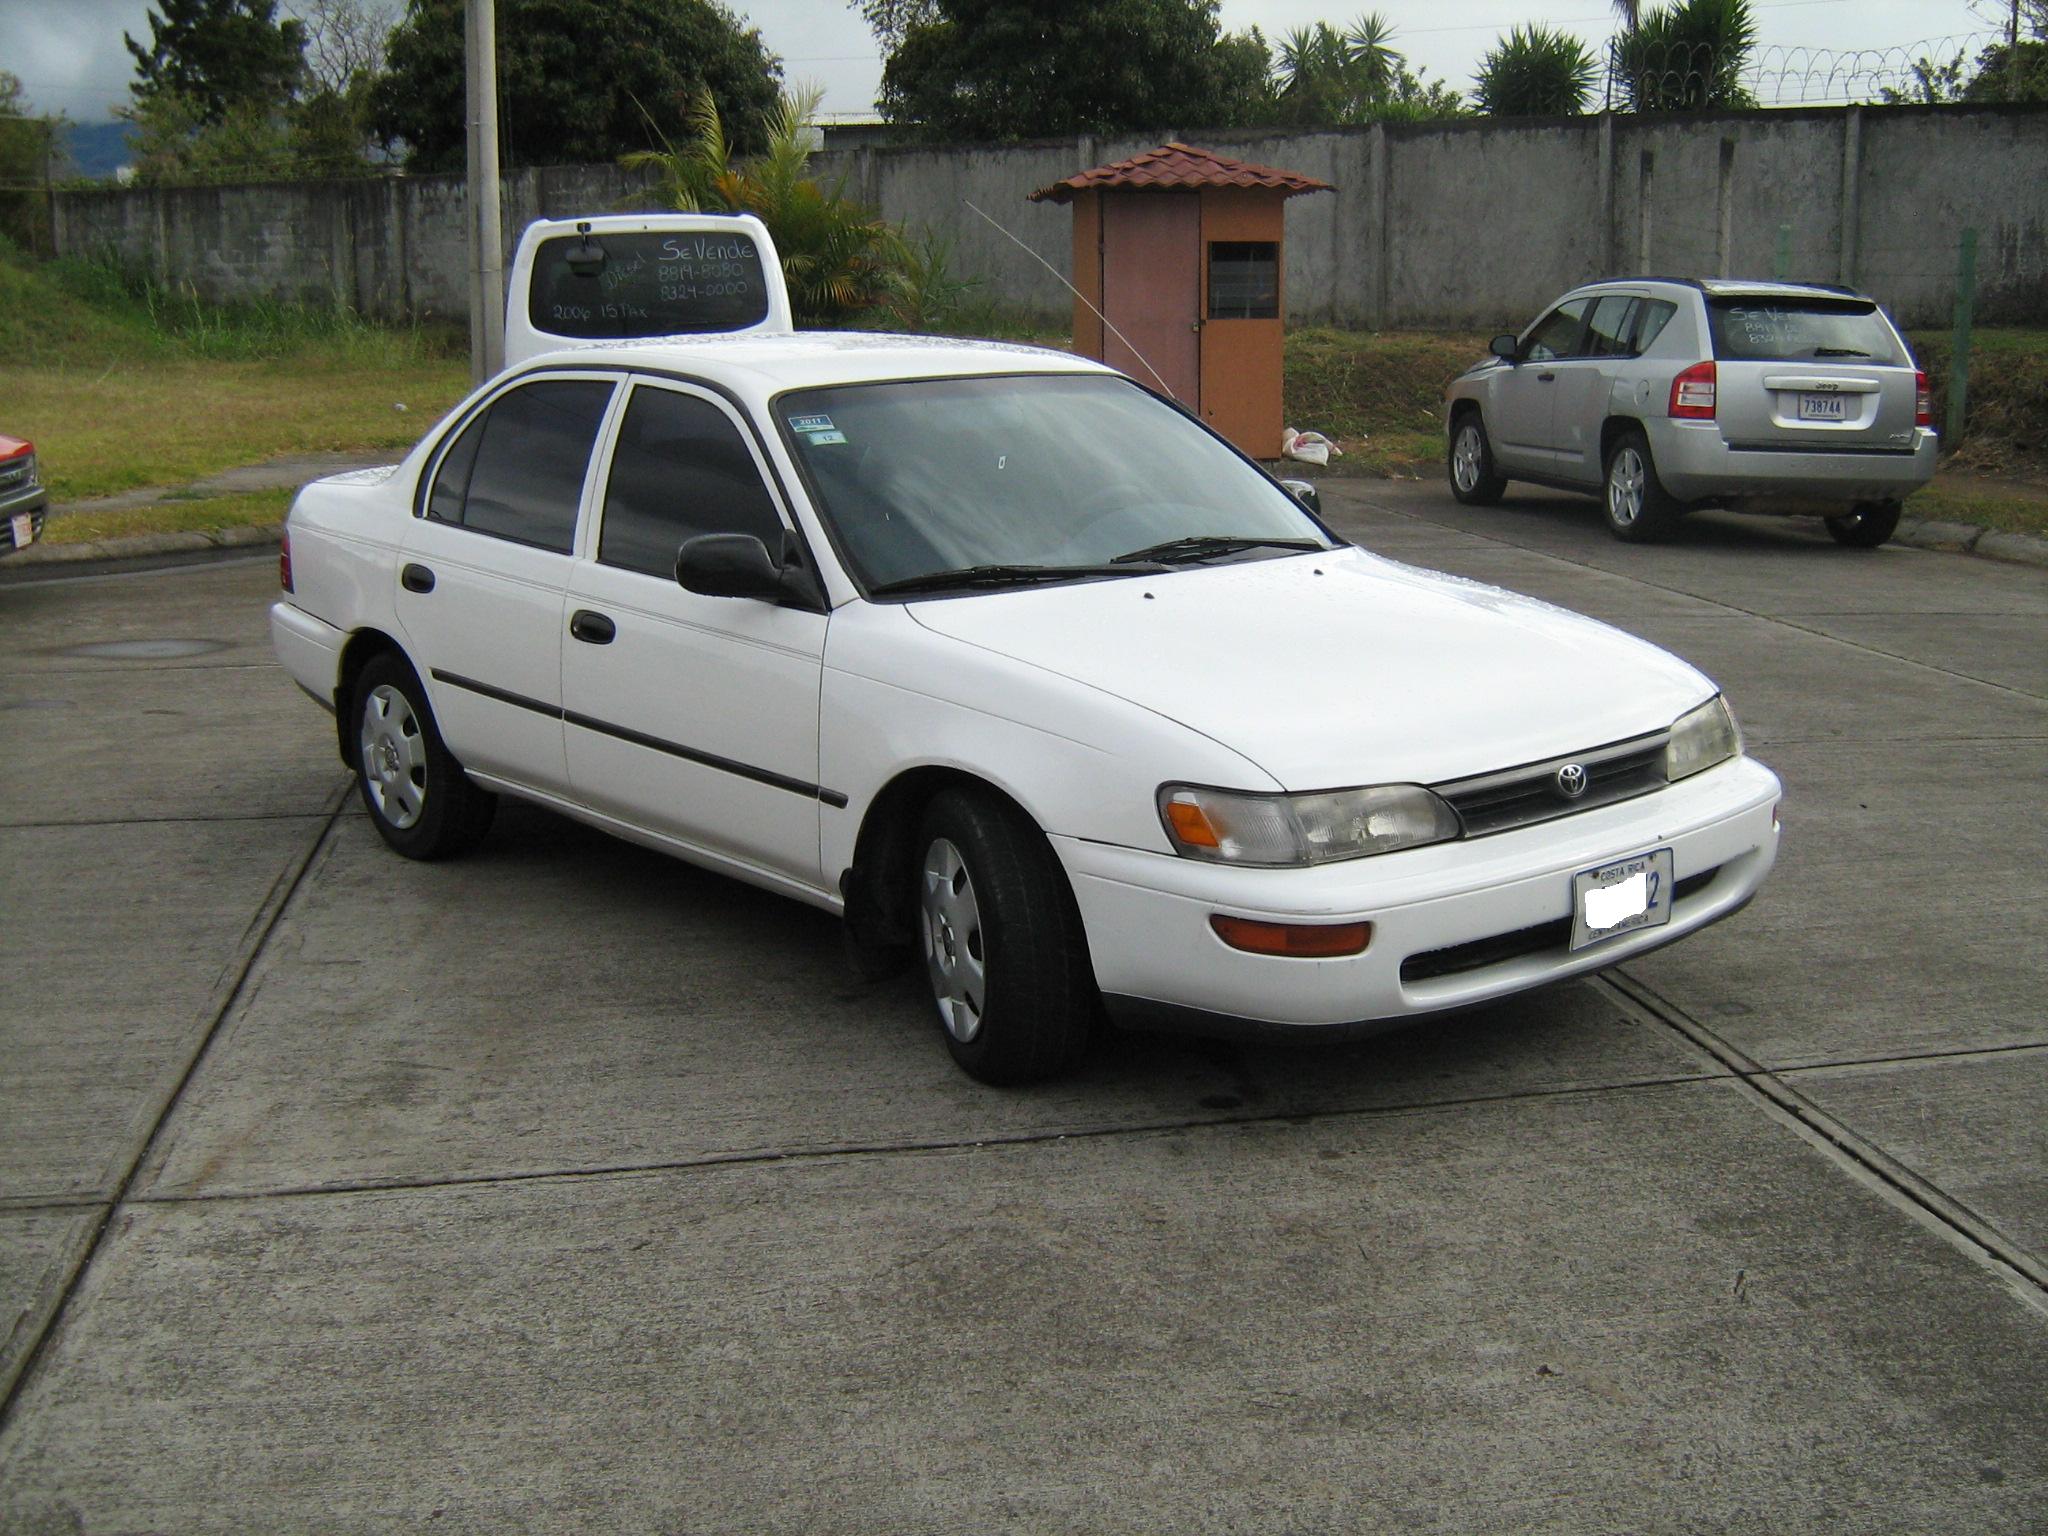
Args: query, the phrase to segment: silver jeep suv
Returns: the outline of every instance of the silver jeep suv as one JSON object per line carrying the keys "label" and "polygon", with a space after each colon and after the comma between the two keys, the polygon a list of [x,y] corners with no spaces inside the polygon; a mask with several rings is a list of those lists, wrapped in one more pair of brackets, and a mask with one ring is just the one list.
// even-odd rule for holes
{"label": "silver jeep suv", "polygon": [[1933,476],[1937,449],[1927,382],[1903,337],[1874,300],[1843,288],[1727,279],[1639,279],[1593,283],[1568,292],[1523,334],[1495,336],[1489,357],[1453,381],[1447,390],[1448,472],[1453,495],[1464,504],[1492,504],[1512,479],[1604,496],[1609,529],[1630,542],[1657,537],[1683,512],[1698,507],[1819,515],[1840,543],[1874,548],[1894,533],[1902,498]]}

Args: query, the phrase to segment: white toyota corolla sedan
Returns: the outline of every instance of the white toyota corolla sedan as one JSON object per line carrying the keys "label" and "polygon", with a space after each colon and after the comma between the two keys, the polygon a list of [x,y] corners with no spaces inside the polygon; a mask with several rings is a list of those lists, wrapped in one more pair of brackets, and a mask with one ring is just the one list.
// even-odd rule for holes
{"label": "white toyota corolla sedan", "polygon": [[1382,559],[1335,536],[1301,500],[1180,410],[1097,363],[1034,349],[895,337],[789,333],[605,344],[539,354],[473,393],[397,466],[314,482],[292,507],[272,635],[289,673],[338,719],[340,748],[382,837],[411,858],[454,854],[485,832],[497,795],[511,794],[840,915],[864,952],[919,954],[945,1043],[964,1070],[991,1083],[1044,1077],[1074,1062],[1098,1013],[1207,1031],[1322,1036],[1493,998],[1625,960],[1730,914],[1750,899],[1776,856],[1778,779],[1750,757],[1716,685],[1671,654],[1591,620],[1490,587]]}

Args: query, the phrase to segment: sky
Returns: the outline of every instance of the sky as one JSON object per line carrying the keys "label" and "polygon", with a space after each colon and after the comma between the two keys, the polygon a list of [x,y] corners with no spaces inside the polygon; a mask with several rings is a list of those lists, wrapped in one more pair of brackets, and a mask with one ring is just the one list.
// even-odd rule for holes
{"label": "sky", "polygon": [[[1393,46],[1406,54],[1409,65],[1468,94],[1479,57],[1514,24],[1542,22],[1579,35],[1598,54],[1614,27],[1613,9],[1601,0],[1336,0],[1222,0],[1221,25],[1234,32],[1257,24],[1274,45],[1288,30],[1324,19],[1340,29],[1363,11],[1379,9],[1394,25]],[[134,66],[122,43],[123,31],[146,38],[148,0],[0,0],[0,67],[21,77],[31,106],[83,122],[104,121],[126,97]],[[1902,0],[1751,0],[1759,29],[1759,61],[1779,64],[1791,50],[1900,50],[1910,57],[1925,40],[1991,33],[2002,0],[1997,0]],[[823,86],[825,116],[840,120],[870,119],[882,65],[873,38],[854,6],[830,0],[753,0],[733,6],[784,60],[785,78]],[[1824,86],[1791,99],[1826,99]],[[1808,58],[1797,57],[1800,79],[1809,77]]]}

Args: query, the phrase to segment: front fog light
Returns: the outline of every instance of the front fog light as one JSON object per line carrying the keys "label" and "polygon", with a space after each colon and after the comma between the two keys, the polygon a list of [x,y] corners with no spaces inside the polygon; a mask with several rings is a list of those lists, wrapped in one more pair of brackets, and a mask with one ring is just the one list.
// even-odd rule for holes
{"label": "front fog light", "polygon": [[1160,816],[1174,847],[1181,855],[1210,861],[1269,867],[1304,866],[1355,858],[1452,839],[1460,835],[1461,825],[1449,804],[1419,785],[1390,785],[1297,794],[1261,794],[1168,784],[1159,793]]}
{"label": "front fog light", "polygon": [[1680,718],[1672,727],[1664,758],[1667,781],[1675,782],[1740,754],[1742,745],[1739,727],[1724,699],[1718,695]]}

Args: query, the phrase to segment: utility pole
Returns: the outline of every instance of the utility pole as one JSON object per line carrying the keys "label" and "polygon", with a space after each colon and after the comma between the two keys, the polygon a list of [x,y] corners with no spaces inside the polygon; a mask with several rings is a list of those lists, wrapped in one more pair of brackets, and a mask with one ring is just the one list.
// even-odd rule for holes
{"label": "utility pole", "polygon": [[495,0],[465,0],[465,58],[468,108],[467,199],[469,218],[471,362],[473,382],[480,383],[502,369],[505,309],[497,119],[497,81],[495,57]]}

